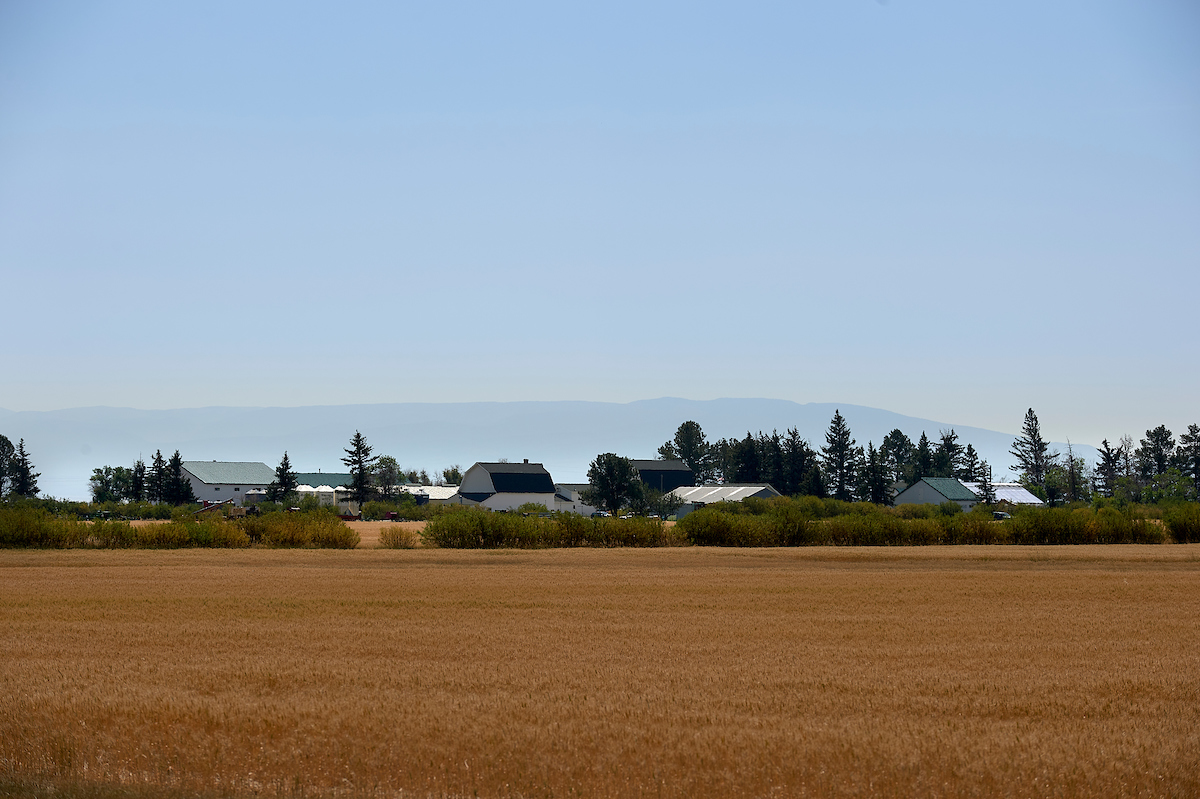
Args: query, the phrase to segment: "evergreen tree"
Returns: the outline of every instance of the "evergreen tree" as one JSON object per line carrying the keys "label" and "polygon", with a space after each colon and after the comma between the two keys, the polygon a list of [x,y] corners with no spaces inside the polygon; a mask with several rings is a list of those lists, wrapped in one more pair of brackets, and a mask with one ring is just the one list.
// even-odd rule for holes
{"label": "evergreen tree", "polygon": [[854,441],[844,417],[840,416],[840,409],[837,409],[826,434],[826,446],[822,447],[824,471],[834,498],[850,502],[855,484],[854,465]]}
{"label": "evergreen tree", "polygon": [[153,458],[149,470],[147,482],[147,497],[149,501],[154,503],[167,502],[167,465],[159,448]]}
{"label": "evergreen tree", "polygon": [[996,501],[996,497],[992,480],[992,469],[986,460],[981,460],[979,467],[979,479],[977,489],[975,493],[979,496],[980,502],[985,505],[993,505]]}
{"label": "evergreen tree", "polygon": [[11,473],[11,478],[12,483],[11,492],[19,496],[32,498],[36,497],[39,491],[37,480],[41,473],[34,472],[29,456],[24,447],[23,437],[19,442],[12,460]]}
{"label": "evergreen tree", "polygon": [[966,482],[978,482],[980,478],[979,470],[980,466],[980,460],[977,453],[974,449],[972,444],[968,444],[964,452],[961,467],[954,476],[960,480]]}
{"label": "evergreen tree", "polygon": [[460,465],[457,464],[442,470],[442,480],[444,485],[461,485],[463,475]]}
{"label": "evergreen tree", "polygon": [[0,433],[0,500],[11,490],[15,453],[15,448],[7,437]]}
{"label": "evergreen tree", "polygon": [[169,504],[177,506],[193,503],[197,501],[190,481],[184,474],[180,452],[176,450],[167,463],[164,481],[164,500]]}
{"label": "evergreen tree", "polygon": [[285,451],[279,465],[275,471],[275,478],[268,486],[266,491],[267,499],[273,502],[283,502],[287,501],[288,496],[296,491],[298,484],[296,473],[292,470],[287,452]]}
{"label": "evergreen tree", "polygon": [[1191,497],[1193,501],[1200,499],[1200,426],[1191,423],[1185,433],[1181,434],[1177,455],[1178,465],[1181,473],[1192,481]]}
{"label": "evergreen tree", "polygon": [[879,452],[874,448],[873,443],[869,441],[867,450],[864,482],[865,486],[864,497],[869,502],[882,505],[891,505],[891,499],[889,481],[882,458]]}
{"label": "evergreen tree", "polygon": [[884,438],[879,451],[888,479],[893,482],[900,481],[907,482],[912,471],[912,467],[915,454],[915,448],[912,441],[899,429],[895,429],[888,434]]}
{"label": "evergreen tree", "polygon": [[823,495],[823,490],[812,491],[812,474],[817,469],[816,454],[795,428],[790,428],[782,441],[783,455],[783,472],[782,485],[776,488],[788,496],[807,494]]}
{"label": "evergreen tree", "polygon": [[731,448],[731,460],[733,468],[732,483],[755,483],[760,482],[760,468],[758,447],[755,438],[748,432],[744,440],[734,443]]}
{"label": "evergreen tree", "polygon": [[940,431],[941,437],[934,454],[933,476],[940,477],[953,477],[962,469],[963,446],[958,443],[958,436],[954,429]]}
{"label": "evergreen tree", "polygon": [[933,476],[933,454],[928,437],[923,431],[914,452],[912,465],[909,471],[906,481],[910,486],[923,478]]}
{"label": "evergreen tree", "polygon": [[658,450],[660,458],[683,461],[694,474],[697,484],[703,484],[713,479],[715,470],[713,462],[712,446],[708,443],[701,427],[697,422],[689,420],[680,425],[671,441],[665,442]]}
{"label": "evergreen tree", "polygon": [[346,456],[340,460],[350,469],[351,483],[349,487],[352,499],[361,505],[370,498],[371,490],[371,476],[374,464],[377,458],[371,456],[372,449],[357,429],[350,442],[350,447],[345,449]]}
{"label": "evergreen tree", "polygon": [[759,468],[759,482],[769,483],[772,487],[777,487],[782,483],[784,472],[784,456],[782,442],[782,436],[775,430],[769,435],[760,434],[757,441]]}
{"label": "evergreen tree", "polygon": [[1146,438],[1142,439],[1135,454],[1137,459],[1139,474],[1143,480],[1148,482],[1157,476],[1165,473],[1172,464],[1175,447],[1175,441],[1171,431],[1161,425],[1155,429],[1146,431]]}
{"label": "evergreen tree", "polygon": [[146,501],[146,466],[143,460],[139,457],[132,468],[131,473],[129,500],[135,502],[142,502]]}
{"label": "evergreen tree", "polygon": [[1096,491],[1105,497],[1113,497],[1116,489],[1118,478],[1121,474],[1121,450],[1112,448],[1105,438],[1098,452],[1100,458],[1095,471],[1095,481]]}
{"label": "evergreen tree", "polygon": [[1022,434],[1016,439],[1010,452],[1019,462],[1012,468],[1022,474],[1022,481],[1028,485],[1039,488],[1044,492],[1046,488],[1046,474],[1050,461],[1047,442],[1042,438],[1039,421],[1031,407],[1025,417]]}

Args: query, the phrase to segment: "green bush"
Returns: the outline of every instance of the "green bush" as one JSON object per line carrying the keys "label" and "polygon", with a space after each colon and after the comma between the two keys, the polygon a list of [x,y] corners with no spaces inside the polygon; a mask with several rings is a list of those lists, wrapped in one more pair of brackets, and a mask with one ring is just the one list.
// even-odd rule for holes
{"label": "green bush", "polygon": [[1178,505],[1166,511],[1163,516],[1163,522],[1166,529],[1170,534],[1175,543],[1200,543],[1200,504],[1194,502]]}
{"label": "green bush", "polygon": [[0,548],[74,548],[88,545],[89,524],[75,520],[56,517],[35,503],[18,502],[0,507]]}
{"label": "green bush", "polygon": [[526,516],[516,513],[497,513],[478,508],[457,508],[451,511],[437,514],[427,523],[423,535],[426,544],[446,548],[528,548],[589,547],[652,547],[681,545],[687,542],[681,534],[667,528],[661,520],[638,517],[628,519],[612,518],[587,518],[577,514],[557,512],[549,515]]}

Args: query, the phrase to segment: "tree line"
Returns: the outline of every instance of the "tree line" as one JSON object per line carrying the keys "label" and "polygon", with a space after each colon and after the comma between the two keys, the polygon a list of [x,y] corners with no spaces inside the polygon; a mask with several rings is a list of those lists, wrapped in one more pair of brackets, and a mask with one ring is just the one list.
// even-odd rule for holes
{"label": "tree line", "polygon": [[902,430],[895,429],[886,435],[878,448],[870,440],[865,448],[857,444],[844,417],[836,410],[819,451],[803,438],[796,428],[768,433],[747,433],[745,439],[732,438],[709,442],[699,423],[688,420],[680,425],[673,438],[657,449],[660,458],[684,461],[700,483],[768,483],[786,496],[830,497],[844,501],[863,501],[889,505],[895,483],[910,485],[925,477],[954,477],[965,481],[991,484],[991,468],[970,443],[963,445],[954,429],[943,430],[934,442],[923,432],[915,444]]}

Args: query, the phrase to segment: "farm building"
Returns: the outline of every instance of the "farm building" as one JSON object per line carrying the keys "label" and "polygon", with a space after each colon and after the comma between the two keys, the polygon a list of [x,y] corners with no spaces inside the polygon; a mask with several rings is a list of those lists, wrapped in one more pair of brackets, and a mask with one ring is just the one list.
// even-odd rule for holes
{"label": "farm building", "polygon": [[969,488],[957,479],[949,478],[926,477],[907,487],[894,498],[893,505],[912,504],[941,504],[948,501],[957,503],[964,511],[968,511],[980,502],[978,496]]}
{"label": "farm building", "polygon": [[750,497],[765,499],[781,496],[779,492],[768,484],[726,484],[722,485],[684,486],[675,488],[671,493],[683,502],[676,513],[676,518],[680,518],[709,504],[717,502],[736,502]]}
{"label": "farm building", "polygon": [[683,486],[693,486],[695,482],[695,475],[682,460],[644,460],[632,459],[632,463],[639,472],[639,476],[643,483],[660,492],[666,493]]}
{"label": "farm building", "polygon": [[232,500],[236,506],[243,506],[245,492],[252,490],[265,490],[275,477],[274,469],[260,462],[183,461],[183,472],[190,482],[194,494],[198,500],[211,503]]}
{"label": "farm building", "polygon": [[476,463],[464,473],[458,494],[461,499],[494,510],[513,510],[526,503],[538,503],[553,511],[556,506],[556,488],[548,471],[539,463],[529,463],[527,459],[522,463]]}
{"label": "farm building", "polygon": [[[997,504],[1004,503],[1013,505],[1042,506],[1044,502],[1019,483],[993,483],[993,489]],[[979,483],[963,482],[965,486],[977,494]]]}

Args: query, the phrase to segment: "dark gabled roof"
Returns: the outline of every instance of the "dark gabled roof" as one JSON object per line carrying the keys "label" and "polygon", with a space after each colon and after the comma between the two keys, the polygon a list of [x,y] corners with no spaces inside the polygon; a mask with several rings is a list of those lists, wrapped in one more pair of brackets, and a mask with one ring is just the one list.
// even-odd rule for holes
{"label": "dark gabled roof", "polygon": [[480,462],[479,466],[489,473],[496,493],[545,493],[554,494],[556,490],[550,474],[541,463],[484,463]]}
{"label": "dark gabled roof", "polygon": [[943,496],[950,501],[978,501],[978,496],[958,480],[954,478],[947,478],[927,477],[922,480]]}
{"label": "dark gabled roof", "polygon": [[647,460],[637,459],[630,459],[634,466],[640,471],[690,471],[689,467],[681,460],[649,459]]}
{"label": "dark gabled roof", "polygon": [[474,502],[482,502],[494,494],[483,492],[475,492],[473,493],[460,493],[460,496]]}

